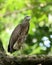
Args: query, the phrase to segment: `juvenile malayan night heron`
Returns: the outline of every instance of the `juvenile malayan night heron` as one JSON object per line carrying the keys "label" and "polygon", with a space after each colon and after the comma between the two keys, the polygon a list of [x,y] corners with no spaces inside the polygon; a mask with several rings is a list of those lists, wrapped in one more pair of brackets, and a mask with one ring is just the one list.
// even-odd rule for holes
{"label": "juvenile malayan night heron", "polygon": [[10,38],[8,48],[8,52],[12,53],[13,52],[17,50],[13,48],[15,47],[14,46],[17,41],[18,47],[18,49],[20,49],[26,38],[28,33],[30,23],[29,25],[29,22],[31,17],[30,16],[26,16],[23,20],[22,23],[17,26],[12,33]]}

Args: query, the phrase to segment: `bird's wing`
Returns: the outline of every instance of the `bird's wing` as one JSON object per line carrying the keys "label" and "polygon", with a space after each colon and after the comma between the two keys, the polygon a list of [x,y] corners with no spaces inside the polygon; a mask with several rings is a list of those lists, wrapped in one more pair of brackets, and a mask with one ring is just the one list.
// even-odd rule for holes
{"label": "bird's wing", "polygon": [[11,49],[17,40],[20,34],[21,30],[21,24],[19,24],[14,30],[11,35],[10,40],[9,41],[10,47]]}

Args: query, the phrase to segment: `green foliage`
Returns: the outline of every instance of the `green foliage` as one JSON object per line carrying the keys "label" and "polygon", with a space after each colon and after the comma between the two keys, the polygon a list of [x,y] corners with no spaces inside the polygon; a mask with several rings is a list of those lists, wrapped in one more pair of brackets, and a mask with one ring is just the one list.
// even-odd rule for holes
{"label": "green foliage", "polygon": [[[25,43],[26,43],[25,48],[24,50],[23,48],[23,54],[31,54],[29,55],[36,54],[47,54],[52,52],[52,1],[50,0],[22,0],[24,1],[20,0],[0,0],[0,38],[2,39],[3,45],[4,48],[7,53],[7,48],[9,41],[10,36],[14,28],[20,23],[21,23],[21,20],[27,15],[31,16],[30,25],[30,27],[27,39]],[[14,55],[17,53],[17,54],[20,52],[16,52]]]}

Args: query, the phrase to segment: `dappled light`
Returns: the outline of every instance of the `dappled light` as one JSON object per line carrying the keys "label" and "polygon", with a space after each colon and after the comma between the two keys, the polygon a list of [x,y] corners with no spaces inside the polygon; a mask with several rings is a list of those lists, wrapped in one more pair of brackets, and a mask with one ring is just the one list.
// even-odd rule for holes
{"label": "dappled light", "polygon": [[[11,35],[16,26],[22,23],[25,16],[31,16],[29,29],[28,34],[23,46],[22,47],[22,51],[21,48],[18,52],[18,50],[12,53],[14,56],[22,54],[28,55],[41,54],[49,54],[49,52],[51,56],[52,52],[52,49],[51,51],[52,47],[52,2],[51,4],[52,1],[50,0],[51,1],[47,0],[49,1],[43,0],[44,1],[40,0],[36,1],[37,0],[22,0],[24,1],[20,0],[0,0],[0,38],[2,42],[3,47],[5,52],[8,53],[8,52],[7,48],[8,50],[9,40]],[[0,43],[1,45],[1,41]]]}

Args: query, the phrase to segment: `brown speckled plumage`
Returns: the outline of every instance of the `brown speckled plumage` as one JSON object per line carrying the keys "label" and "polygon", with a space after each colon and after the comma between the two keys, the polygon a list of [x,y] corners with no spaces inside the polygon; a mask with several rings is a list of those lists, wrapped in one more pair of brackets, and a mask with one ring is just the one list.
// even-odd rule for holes
{"label": "brown speckled plumage", "polygon": [[29,24],[30,16],[26,16],[22,22],[22,23],[17,26],[12,33],[10,38],[8,48],[8,52],[12,52],[11,53],[17,50],[13,48],[14,45],[17,41],[18,47],[18,49],[20,49],[22,45],[22,44],[25,40],[27,36],[29,28]]}

